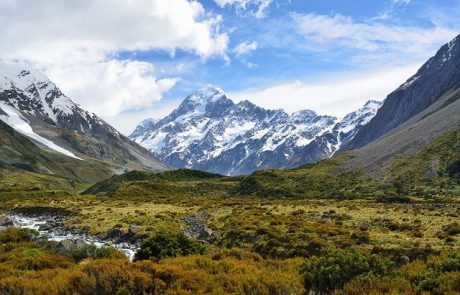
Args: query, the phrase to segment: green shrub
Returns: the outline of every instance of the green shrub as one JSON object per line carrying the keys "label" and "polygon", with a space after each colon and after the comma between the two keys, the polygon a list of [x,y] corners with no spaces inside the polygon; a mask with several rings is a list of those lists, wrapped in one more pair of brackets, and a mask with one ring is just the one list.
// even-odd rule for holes
{"label": "green shrub", "polygon": [[34,230],[23,228],[8,228],[0,232],[0,243],[2,244],[11,243],[30,242],[30,241],[38,236],[38,232]]}
{"label": "green shrub", "polygon": [[362,252],[356,250],[350,249],[348,250],[328,251],[319,256],[313,257],[305,261],[301,268],[301,273],[304,279],[304,285],[307,292],[319,293],[329,293],[335,290],[340,289],[347,283],[356,278],[362,279],[388,276],[393,268],[393,263],[386,259],[379,256]]}
{"label": "green shrub", "polygon": [[105,258],[110,259],[126,259],[125,255],[114,248],[110,247],[98,247],[95,245],[86,245],[84,246],[75,248],[66,251],[60,254],[67,256],[78,262],[88,258],[93,259],[101,259]]}
{"label": "green shrub", "polygon": [[380,203],[402,203],[400,204],[410,203],[411,201],[411,199],[409,197],[400,195],[383,195],[385,196],[381,196],[377,197],[376,201]]}
{"label": "green shrub", "polygon": [[443,232],[447,234],[447,235],[454,236],[460,234],[460,225],[458,222],[454,222],[454,223],[449,224],[442,227]]}
{"label": "green shrub", "polygon": [[195,254],[200,254],[204,253],[204,247],[198,242],[189,238],[182,233],[176,233],[165,231],[160,231],[153,236],[144,240],[135,256],[135,260],[145,260],[149,259],[157,261],[164,258],[190,255]]}

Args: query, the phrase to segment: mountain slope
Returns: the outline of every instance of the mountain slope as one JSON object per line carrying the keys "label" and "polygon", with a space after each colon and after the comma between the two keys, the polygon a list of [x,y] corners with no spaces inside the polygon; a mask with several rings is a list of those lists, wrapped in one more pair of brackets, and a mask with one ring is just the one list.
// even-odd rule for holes
{"label": "mountain slope", "polygon": [[34,140],[37,145],[48,150],[53,150],[74,158],[86,160],[91,159],[103,161],[117,168],[113,171],[121,171],[135,169],[146,169],[154,171],[161,171],[167,168],[148,151],[133,142],[95,115],[84,110],[61,92],[54,83],[41,73],[28,67],[8,64],[0,60],[0,119],[21,133]]}
{"label": "mountain slope", "polygon": [[62,154],[57,152],[48,151],[38,147],[32,140],[18,132],[2,121],[0,119],[0,191],[22,190],[29,191],[33,188],[47,186],[51,189],[62,189],[71,190],[80,184],[91,183],[104,179],[113,175],[113,171],[116,167],[100,161],[90,160],[82,161]]}
{"label": "mountain slope", "polygon": [[343,143],[348,142],[356,133],[375,113],[381,103],[370,101],[364,108],[345,117],[342,121],[330,116],[321,116],[310,110],[303,110],[290,115],[281,110],[266,110],[246,101],[236,104],[228,98],[220,87],[208,86],[191,94],[167,117],[159,121],[144,120],[129,137],[135,141],[155,153],[159,158],[172,167],[182,167],[203,170],[227,175],[246,174],[257,170],[269,168],[287,168],[318,161],[329,157],[337,151]]}
{"label": "mountain slope", "polygon": [[[460,130],[460,87],[459,87],[437,98],[435,103],[378,139],[367,145],[359,149],[351,151],[352,158],[345,163],[346,167],[351,170],[359,168],[363,169],[366,173],[380,177],[384,176],[391,165],[395,165],[400,158],[410,157],[425,147],[430,145],[438,138],[444,136],[444,134],[454,132]],[[440,160],[432,160],[433,171],[431,172],[427,167],[424,171],[426,174],[427,178],[438,174],[435,167]],[[457,139],[457,142],[449,147],[453,150],[460,150],[460,143]],[[414,166],[410,165],[411,168],[418,171]],[[386,176],[391,178],[391,174]]]}
{"label": "mountain slope", "polygon": [[443,94],[451,90],[460,86],[460,35],[441,48],[434,57],[430,58],[418,71],[418,72],[387,97],[384,104],[379,110],[374,118],[363,128],[358,133],[349,144],[345,144],[343,148],[357,148],[362,147],[384,135],[427,108],[441,98]]}

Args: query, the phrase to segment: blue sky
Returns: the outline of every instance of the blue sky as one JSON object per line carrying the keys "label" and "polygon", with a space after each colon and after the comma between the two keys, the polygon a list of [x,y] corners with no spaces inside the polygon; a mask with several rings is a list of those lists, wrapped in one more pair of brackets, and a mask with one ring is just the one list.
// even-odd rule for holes
{"label": "blue sky", "polygon": [[[321,113],[342,116],[364,104],[369,99],[382,99],[406,80],[442,45],[460,33],[460,0],[272,0],[113,0],[100,0],[97,5],[88,0],[64,4],[56,0],[45,0],[34,8],[25,0],[18,0],[16,5],[0,3],[1,15],[0,31],[10,45],[0,45],[0,57],[10,61],[27,62],[41,69],[63,89],[65,93],[88,109],[92,110],[127,134],[144,118],[165,116],[173,109],[192,91],[208,84],[220,85],[235,102],[246,98],[266,108],[282,108],[289,112],[309,108]],[[29,36],[14,37],[32,20],[38,29]],[[26,6],[32,11],[21,19]],[[64,17],[50,20],[49,15]]]}

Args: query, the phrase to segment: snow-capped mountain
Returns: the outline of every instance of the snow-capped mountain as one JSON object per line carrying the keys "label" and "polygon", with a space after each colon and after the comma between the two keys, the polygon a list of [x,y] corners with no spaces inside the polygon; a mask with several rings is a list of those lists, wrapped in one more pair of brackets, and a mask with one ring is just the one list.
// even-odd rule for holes
{"label": "snow-capped mountain", "polygon": [[342,143],[350,140],[359,128],[371,119],[380,103],[372,101],[367,103],[364,108],[348,115],[341,121],[334,117],[319,115],[310,110],[303,110],[290,115],[282,110],[266,110],[247,101],[235,103],[227,97],[223,90],[214,86],[208,86],[191,94],[168,116],[159,121],[144,120],[129,137],[149,150],[170,166],[191,168],[229,175],[250,173],[256,170],[270,168],[287,168],[321,160],[330,156],[339,149]]}
{"label": "snow-capped mountain", "polygon": [[92,113],[86,111],[62,93],[56,85],[40,72],[27,66],[6,63],[0,60],[0,119],[21,133],[32,139],[38,144],[43,147],[68,156],[79,159],[90,158],[107,161],[122,166],[144,167],[154,170],[160,170],[166,168],[152,154],[122,135],[114,128]]}
{"label": "snow-capped mountain", "polygon": [[151,118],[147,118],[149,119],[146,119],[139,124],[131,135],[132,137],[136,137],[140,136],[144,134],[153,128],[153,127],[159,120]]}
{"label": "snow-capped mountain", "polygon": [[[363,108],[359,109],[356,111],[348,114],[341,120],[336,124],[330,133],[335,140],[330,139],[327,144],[333,144],[330,146],[331,150],[331,155],[335,154],[341,147],[350,142],[362,127],[369,123],[371,119],[375,116],[378,110],[382,105],[383,103],[379,101],[371,100],[365,104]],[[331,138],[326,134],[322,137],[327,138]]]}
{"label": "snow-capped mountain", "polygon": [[121,136],[117,131],[94,114],[86,111],[63,94],[55,84],[48,79],[45,75],[38,71],[21,65],[12,64],[8,64],[0,60],[0,91],[1,95],[0,99],[4,104],[8,105],[25,114],[41,119],[46,122],[55,126],[92,135],[103,133],[107,133],[115,137]]}

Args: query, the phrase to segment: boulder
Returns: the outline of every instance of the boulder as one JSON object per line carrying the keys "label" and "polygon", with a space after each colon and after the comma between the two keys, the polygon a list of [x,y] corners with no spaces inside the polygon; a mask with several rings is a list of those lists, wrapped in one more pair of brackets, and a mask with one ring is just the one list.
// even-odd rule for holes
{"label": "boulder", "polygon": [[133,225],[129,225],[128,231],[128,235],[130,236],[134,236],[138,234],[140,231],[139,227]]}
{"label": "boulder", "polygon": [[121,238],[123,235],[123,233],[121,229],[117,228],[113,228],[109,230],[108,229],[106,236],[107,239],[114,239]]}
{"label": "boulder", "polygon": [[0,226],[5,227],[15,226],[14,225],[14,224],[13,220],[8,217],[4,216],[0,216]]}
{"label": "boulder", "polygon": [[86,245],[85,241],[80,239],[75,240],[67,239],[67,240],[60,241],[58,246],[65,249],[65,250],[69,250],[82,247]]}

